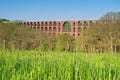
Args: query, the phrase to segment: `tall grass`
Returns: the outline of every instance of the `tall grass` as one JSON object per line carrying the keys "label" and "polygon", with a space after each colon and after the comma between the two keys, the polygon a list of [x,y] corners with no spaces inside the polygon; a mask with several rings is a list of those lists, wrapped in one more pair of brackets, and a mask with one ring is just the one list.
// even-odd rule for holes
{"label": "tall grass", "polygon": [[0,80],[120,80],[120,55],[118,54],[88,54],[87,58],[85,54],[77,53],[55,52],[48,52],[30,51],[13,51],[1,50],[0,53]]}

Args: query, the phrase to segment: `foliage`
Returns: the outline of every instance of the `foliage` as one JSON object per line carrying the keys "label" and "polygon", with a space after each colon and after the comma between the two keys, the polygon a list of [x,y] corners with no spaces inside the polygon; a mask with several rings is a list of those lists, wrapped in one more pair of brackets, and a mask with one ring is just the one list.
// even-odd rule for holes
{"label": "foliage", "polygon": [[[43,33],[39,31],[34,30],[29,28],[27,28],[23,26],[18,22],[12,23],[8,22],[10,23],[5,23],[1,22],[0,25],[0,48],[9,49],[11,49],[24,50],[22,49],[27,50],[34,49],[34,50],[42,48],[44,45],[43,43],[47,43],[47,45],[51,45],[51,44],[48,39],[46,41],[46,38],[48,38],[48,35]],[[49,38],[50,40],[50,37],[53,37],[51,36],[49,36]],[[55,38],[51,38],[52,39],[53,39]]]}
{"label": "foliage", "polygon": [[9,20],[2,18],[0,18],[0,22],[9,21]]}
{"label": "foliage", "polygon": [[102,18],[101,16],[100,20],[110,21],[113,21],[120,20],[120,12],[110,12],[106,13]]}
{"label": "foliage", "polygon": [[59,35],[56,39],[56,47],[57,51],[68,51],[72,52],[74,49],[74,37],[70,35],[66,35],[68,34],[64,35]]}
{"label": "foliage", "polygon": [[66,52],[51,52],[25,51],[18,51],[10,50],[12,51],[4,50],[0,50],[0,80],[120,80],[120,55],[118,54],[88,54],[88,57],[85,56],[85,54],[76,53],[71,54]]}
{"label": "foliage", "polygon": [[[107,13],[106,15],[101,18],[102,19],[98,21],[95,25],[90,27],[91,28],[88,28],[81,32],[81,34],[76,40],[76,44],[77,44],[76,46],[77,50],[80,49],[82,49],[83,52],[91,52],[95,53],[100,52],[98,53],[106,52],[115,53],[120,52],[120,19],[119,19],[120,17],[116,17],[118,18],[112,17],[115,16],[116,16],[116,14],[114,15],[114,13]],[[117,15],[118,16],[120,16],[120,15],[117,14]]]}
{"label": "foliage", "polygon": [[111,23],[113,24],[110,23],[102,24],[99,23],[94,26],[88,29],[84,30],[81,34],[77,39],[80,43],[78,44],[83,46],[81,47],[84,47],[83,51],[84,49],[84,52],[86,48],[88,50],[85,52],[107,52],[105,51],[113,53],[114,51],[114,53],[119,52],[120,44],[120,28],[119,24],[113,23],[115,24]]}

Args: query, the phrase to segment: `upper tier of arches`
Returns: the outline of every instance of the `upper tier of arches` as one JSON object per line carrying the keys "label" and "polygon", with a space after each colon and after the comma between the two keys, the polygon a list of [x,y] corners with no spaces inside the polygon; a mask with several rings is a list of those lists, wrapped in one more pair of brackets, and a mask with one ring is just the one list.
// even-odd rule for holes
{"label": "upper tier of arches", "polygon": [[78,21],[40,21],[28,22],[24,22],[22,23],[26,26],[41,26],[45,27],[50,26],[64,26],[64,23],[69,22],[71,26],[71,27],[78,26],[84,26],[85,27],[94,25],[97,21],[98,20],[82,20]]}
{"label": "upper tier of arches", "polygon": [[69,34],[76,37],[81,34],[80,33],[80,32],[87,28],[90,28],[88,27],[92,26],[98,22],[98,20],[81,20],[77,21],[41,21],[27,22],[28,21],[24,22],[23,21],[23,25],[26,25],[24,26],[29,27],[33,29],[39,30],[45,32],[49,34],[57,34],[55,35],[64,34]]}

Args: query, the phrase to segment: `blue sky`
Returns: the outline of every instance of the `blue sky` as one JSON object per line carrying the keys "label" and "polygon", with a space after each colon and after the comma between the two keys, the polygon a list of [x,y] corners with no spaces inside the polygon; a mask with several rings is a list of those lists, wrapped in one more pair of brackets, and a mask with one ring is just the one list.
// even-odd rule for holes
{"label": "blue sky", "polygon": [[96,19],[98,19],[106,13],[112,11],[112,12],[116,12],[120,11],[120,0],[0,0],[0,18],[5,18],[11,20],[20,20],[35,21],[39,21],[46,20],[44,21],[53,20],[84,20],[82,19],[86,20],[91,19],[91,20]]}

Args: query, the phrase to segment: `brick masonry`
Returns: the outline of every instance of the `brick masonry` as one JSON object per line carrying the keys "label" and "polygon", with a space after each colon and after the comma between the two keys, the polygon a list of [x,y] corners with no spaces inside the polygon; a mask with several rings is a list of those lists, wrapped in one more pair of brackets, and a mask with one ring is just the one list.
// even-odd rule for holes
{"label": "brick masonry", "polygon": [[[96,22],[97,24],[97,20],[82,20],[78,21],[36,21],[32,22],[34,21],[30,22],[25,21],[27,22],[23,22],[23,25],[30,28],[42,31],[43,32],[50,34],[60,35],[61,34],[69,34],[75,37],[76,37],[81,34],[80,33],[80,32],[87,28],[91,27],[90,26],[95,24]],[[64,28],[66,23],[69,23],[70,25],[70,29],[71,27],[70,31],[64,31]]]}

